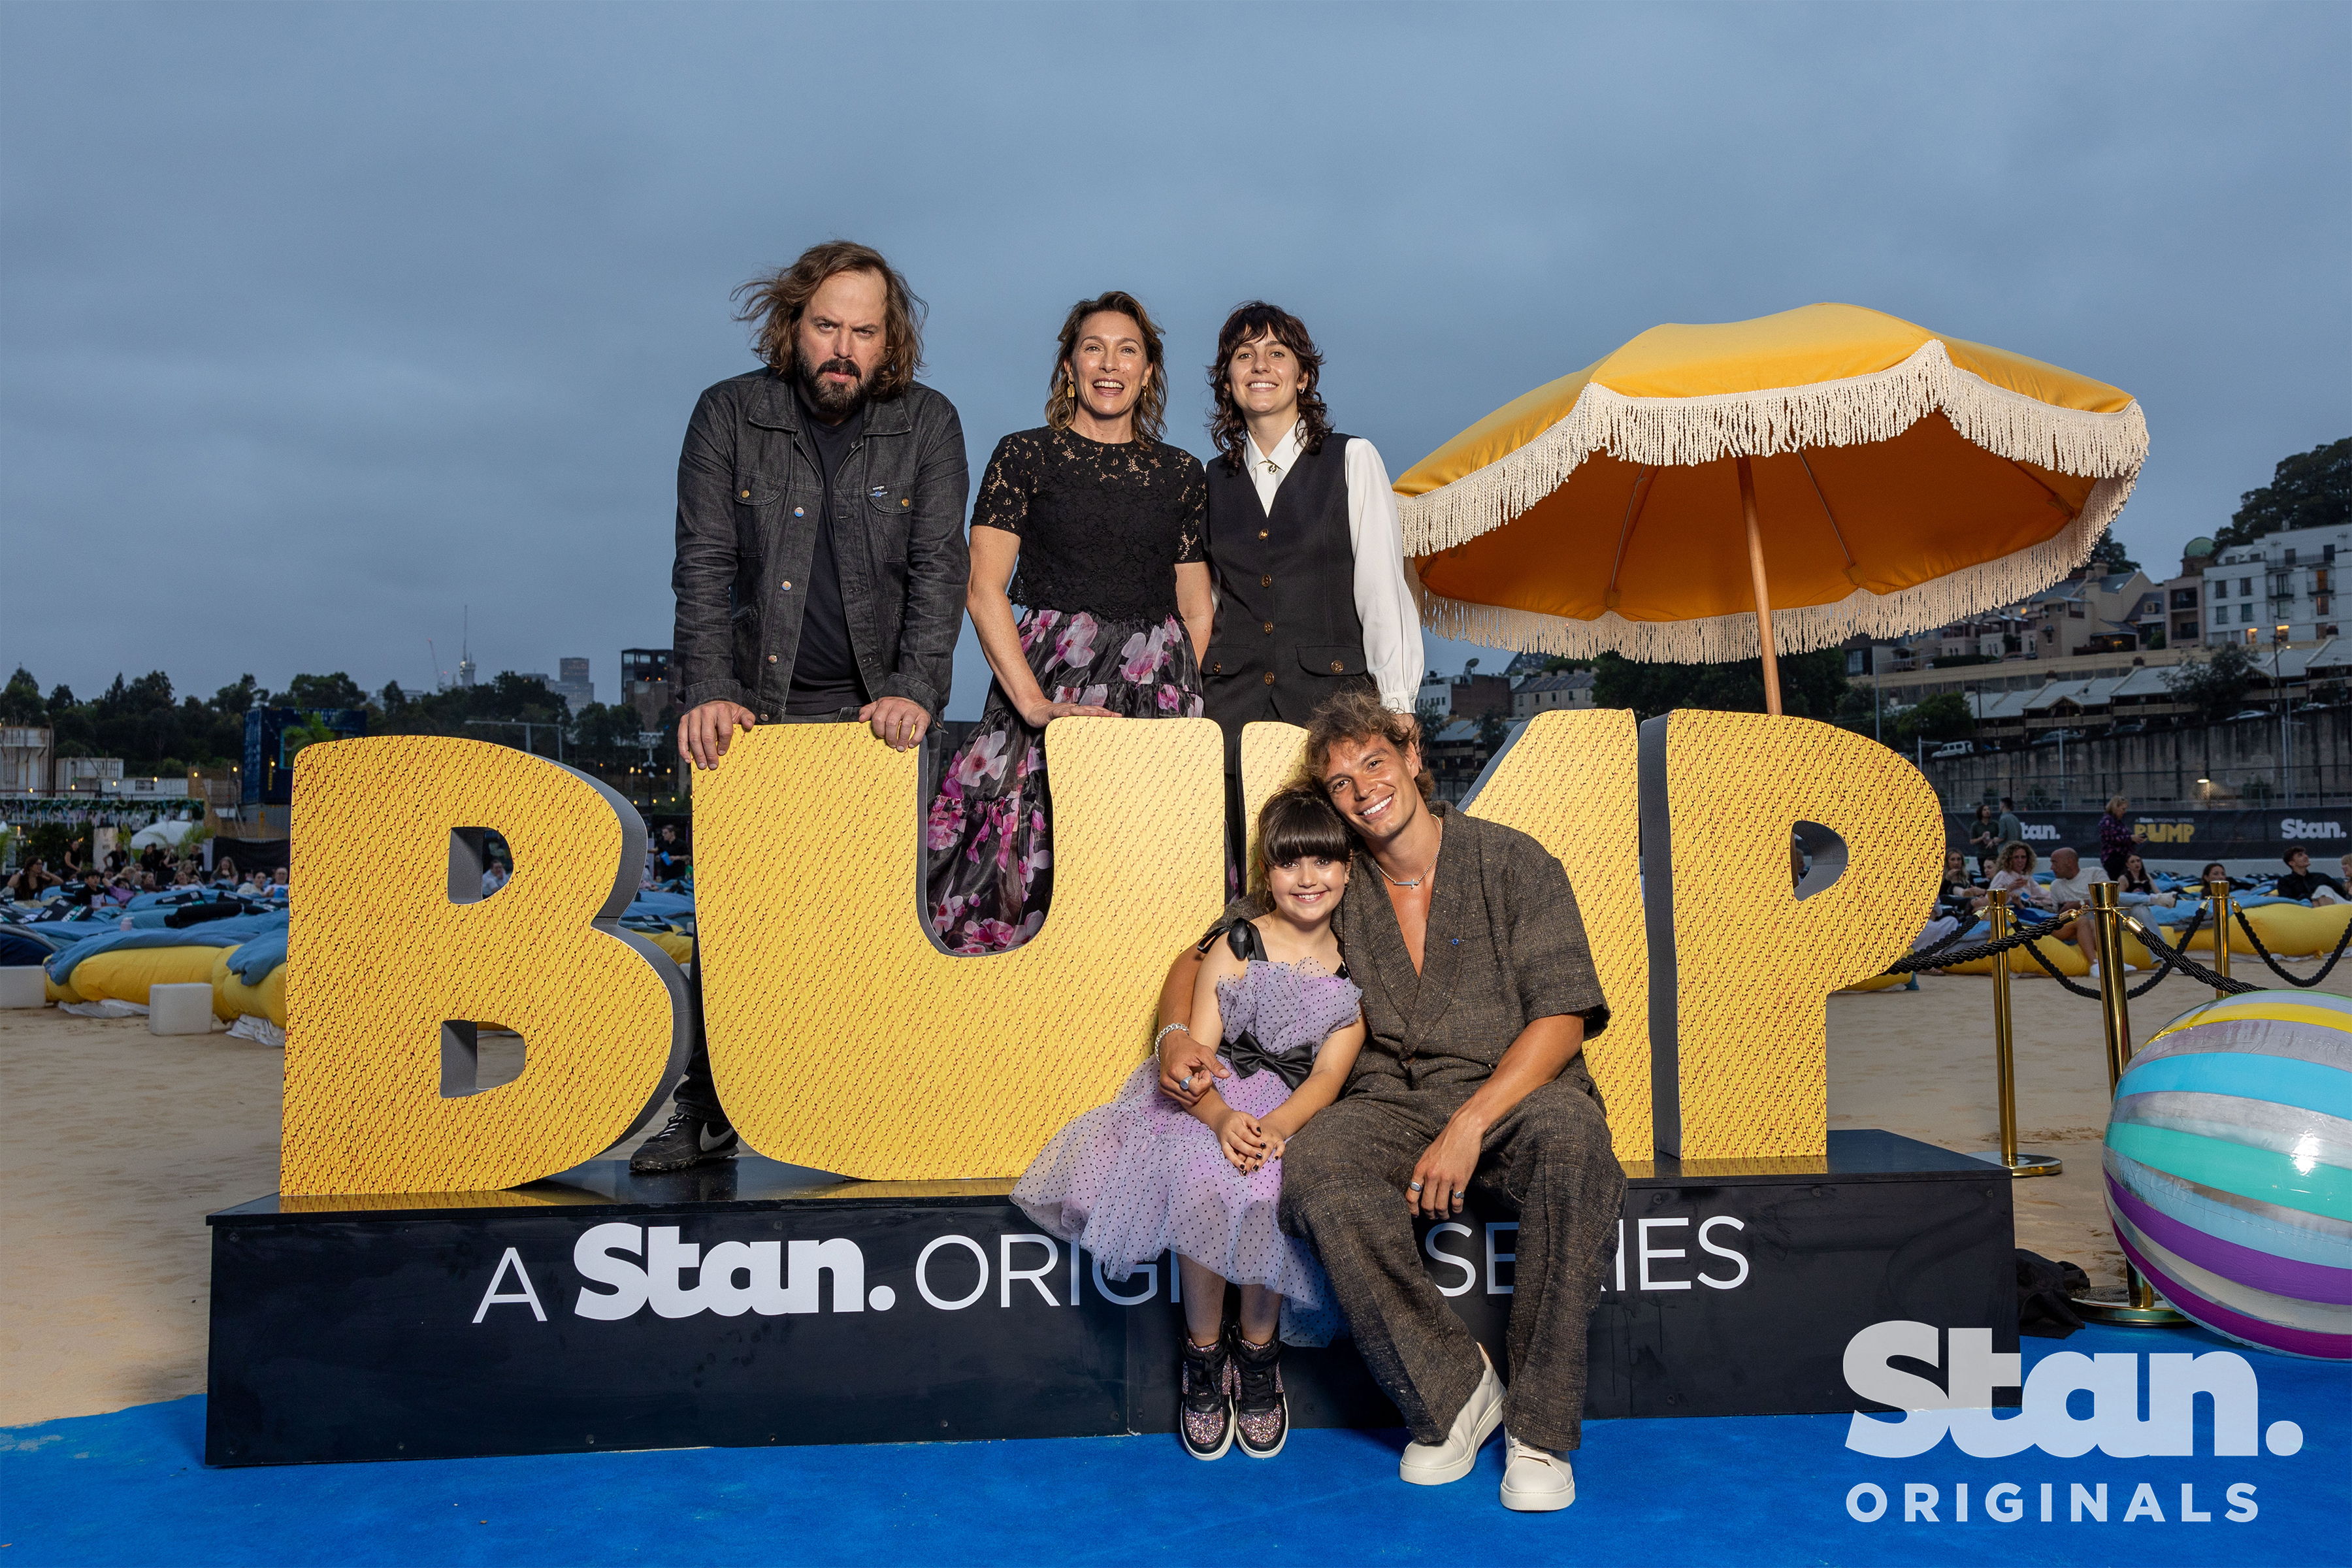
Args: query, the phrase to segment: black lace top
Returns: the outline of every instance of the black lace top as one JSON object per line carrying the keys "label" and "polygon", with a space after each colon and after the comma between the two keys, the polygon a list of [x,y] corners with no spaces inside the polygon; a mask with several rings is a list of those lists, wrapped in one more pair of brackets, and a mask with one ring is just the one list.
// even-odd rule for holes
{"label": "black lace top", "polygon": [[1015,533],[1022,541],[1018,567],[1008,592],[1013,602],[1036,609],[1086,611],[1106,619],[1155,621],[1177,613],[1173,566],[1205,560],[1203,528],[1206,486],[1202,463],[1182,449],[1156,441],[1103,445],[1066,431],[1040,428],[1008,435],[999,443],[982,479],[971,524]]}

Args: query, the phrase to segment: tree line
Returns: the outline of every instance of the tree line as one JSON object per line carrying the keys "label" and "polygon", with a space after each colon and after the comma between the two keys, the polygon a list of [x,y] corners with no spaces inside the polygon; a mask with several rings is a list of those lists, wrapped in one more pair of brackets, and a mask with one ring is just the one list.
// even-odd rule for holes
{"label": "tree line", "polygon": [[[102,693],[84,700],[61,682],[44,694],[32,672],[19,666],[0,691],[0,724],[52,728],[58,757],[119,757],[132,776],[170,776],[194,769],[226,769],[243,760],[247,710],[257,706],[310,710],[358,710],[367,716],[367,733],[465,736],[521,746],[526,733],[519,724],[562,726],[564,759],[593,771],[622,771],[648,760],[637,713],[625,704],[589,703],[577,713],[542,681],[507,672],[471,687],[411,693],[394,681],[372,695],[344,672],[297,675],[280,690],[267,689],[249,673],[207,698],[176,692],[168,673],[158,670],[131,680],[119,674]],[[666,731],[650,745],[656,772],[664,773],[671,742]],[[556,749],[554,735],[532,731],[530,749],[552,756]]]}

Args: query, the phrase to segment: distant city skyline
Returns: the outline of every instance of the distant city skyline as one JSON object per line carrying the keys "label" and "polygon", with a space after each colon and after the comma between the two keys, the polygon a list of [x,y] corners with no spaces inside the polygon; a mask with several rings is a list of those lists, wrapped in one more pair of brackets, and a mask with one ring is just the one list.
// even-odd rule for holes
{"label": "distant city skyline", "polygon": [[[341,669],[370,689],[433,683],[466,637],[481,672],[540,670],[586,649],[609,700],[616,649],[669,646],[672,487],[680,435],[698,390],[752,363],[728,291],[817,239],[848,235],[883,248],[930,302],[926,378],[960,406],[974,481],[1001,436],[1040,423],[1055,328],[1071,300],[1114,286],[1139,293],[1169,330],[1170,439],[1202,454],[1203,367],[1226,310],[1262,296],[1301,313],[1329,356],[1323,385],[1340,429],[1374,440],[1393,475],[1491,409],[1664,321],[1741,320],[1822,300],[1850,300],[2122,385],[2147,409],[2152,453],[2118,534],[2158,573],[2289,455],[2352,432],[2352,8],[2336,4],[1543,6],[0,6],[0,500],[10,585],[0,660],[83,693],[160,668],[186,691]],[[841,64],[888,91],[817,110],[788,89]],[[949,712],[976,715],[989,678],[967,627]],[[1433,642],[1429,664],[1451,672],[1482,649]],[[1243,60],[1312,59],[1313,70],[1235,74]]]}

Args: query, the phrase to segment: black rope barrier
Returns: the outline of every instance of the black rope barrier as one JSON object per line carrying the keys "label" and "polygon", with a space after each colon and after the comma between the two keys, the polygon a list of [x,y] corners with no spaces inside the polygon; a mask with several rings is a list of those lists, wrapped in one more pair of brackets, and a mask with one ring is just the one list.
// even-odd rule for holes
{"label": "black rope barrier", "polygon": [[2055,980],[2063,988],[2075,994],[2097,1000],[2101,994],[2097,987],[2080,984],[2056,968],[2036,945],[2028,945],[2026,951],[2052,979]]}
{"label": "black rope barrier", "polygon": [[2274,973],[2293,985],[2303,988],[2315,987],[2325,980],[2347,950],[2347,942],[2352,942],[2352,921],[2347,922],[2334,949],[2320,970],[2309,978],[2299,978],[2283,967],[2268,950],[2242,907],[2235,907],[2234,911],[2239,926],[2245,932],[2257,954]]}
{"label": "black rope barrier", "polygon": [[[2127,990],[2126,998],[2135,1000],[2147,994],[2172,973],[2181,961],[2179,951],[2170,957],[2165,958],[2156,972],[2147,981]],[[2183,929],[2179,948],[2184,952],[2203,921],[2207,910],[2200,905]],[[2126,919],[2144,931],[2147,928],[2145,924],[2126,915]]]}
{"label": "black rope barrier", "polygon": [[2190,959],[2183,952],[2168,945],[2148,926],[2136,918],[2126,916],[2126,921],[2152,953],[2165,960],[2182,973],[2204,985],[2230,994],[2242,994],[2261,989],[2257,985],[2221,975]]}
{"label": "black rope barrier", "polygon": [[1910,974],[1924,969],[1940,968],[1978,961],[2010,950],[2042,935],[2050,934],[2073,922],[2069,916],[2037,927],[2021,928],[2006,937],[1979,943],[1953,952],[1944,951],[1965,932],[1956,932],[1932,947],[1912,954],[1889,966],[1883,973],[1890,975]]}
{"label": "black rope barrier", "polygon": [[[2096,1001],[2102,996],[2098,986],[2083,984],[2063,973],[2033,943],[2040,937],[2053,935],[2071,926],[2077,917],[2066,916],[2032,927],[2021,927],[2005,938],[1948,952],[1966,932],[1960,931],[1889,966],[1883,973],[1898,975],[1971,963],[2021,946],[2045,973],[2071,994]],[[2183,928],[2178,949],[2155,936],[2150,926],[2133,916],[2123,917],[2159,963],[2153,974],[2126,991],[2127,999],[2139,999],[2178,971],[2207,986],[2237,994],[2260,988],[2254,984],[2224,977],[2189,958],[2183,950],[2203,925],[2208,910],[2200,906]],[[2261,948],[2259,937],[2247,926],[2248,933],[2270,967],[2292,983],[2306,988],[2317,984],[2352,945],[2352,921],[2348,923],[2326,965],[2310,980],[2300,980],[2283,969]],[[2086,910],[2083,918],[2096,919]],[[2242,910],[2239,923],[2246,924]]]}

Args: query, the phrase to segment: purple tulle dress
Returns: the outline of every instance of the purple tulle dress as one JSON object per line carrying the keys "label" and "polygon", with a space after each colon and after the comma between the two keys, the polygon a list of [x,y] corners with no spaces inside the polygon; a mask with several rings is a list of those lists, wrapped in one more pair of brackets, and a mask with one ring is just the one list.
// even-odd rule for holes
{"label": "purple tulle dress", "polygon": [[[1012,1200],[1042,1227],[1094,1253],[1108,1279],[1124,1281],[1140,1266],[1173,1249],[1231,1281],[1265,1286],[1283,1295],[1281,1339],[1295,1345],[1328,1344],[1340,1322],[1328,1282],[1309,1247],[1280,1231],[1276,1215],[1281,1175],[1279,1157],[1244,1176],[1227,1161],[1211,1128],[1159,1093],[1157,1059],[1146,1059],[1109,1103],[1080,1116],[1057,1133],[1016,1184]],[[1358,1017],[1361,994],[1342,970],[1335,976],[1309,960],[1294,964],[1254,958],[1240,974],[1217,983],[1226,1066],[1244,1033],[1264,1054],[1304,1066],[1328,1036]],[[1226,1103],[1254,1117],[1264,1117],[1288,1099],[1292,1088],[1276,1068],[1265,1067],[1218,1082]]]}

